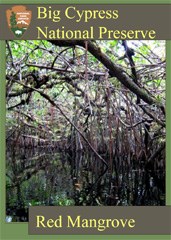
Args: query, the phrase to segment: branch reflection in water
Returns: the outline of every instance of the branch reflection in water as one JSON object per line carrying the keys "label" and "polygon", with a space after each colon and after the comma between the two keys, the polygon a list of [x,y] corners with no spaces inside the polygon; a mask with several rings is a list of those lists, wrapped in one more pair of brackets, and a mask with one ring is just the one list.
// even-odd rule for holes
{"label": "branch reflection in water", "polygon": [[117,170],[113,170],[112,174],[108,171],[104,173],[104,167],[102,162],[97,160],[95,155],[76,151],[74,155],[69,152],[55,151],[51,149],[37,148],[33,150],[21,148],[17,150],[7,147],[7,151],[6,194],[6,222],[24,221],[28,221],[28,207],[31,206],[131,206],[154,205],[165,205],[165,172],[158,170],[146,171],[143,166],[136,167],[136,164],[127,165],[127,161],[117,162]]}

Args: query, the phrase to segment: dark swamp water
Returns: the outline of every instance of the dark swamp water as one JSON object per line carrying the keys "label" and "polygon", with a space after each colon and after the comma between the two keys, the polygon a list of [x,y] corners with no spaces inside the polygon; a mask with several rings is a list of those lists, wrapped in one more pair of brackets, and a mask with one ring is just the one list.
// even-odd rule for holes
{"label": "dark swamp water", "polygon": [[28,221],[28,207],[31,206],[128,206],[165,205],[165,173],[159,170],[153,171],[146,171],[141,163],[137,168],[136,164],[128,165],[122,161],[112,173],[104,172],[103,166],[97,161],[96,156],[79,153],[75,153],[74,157],[65,152],[59,152],[42,148],[30,149],[21,148],[13,150],[8,147],[6,157],[6,222],[21,222]]}

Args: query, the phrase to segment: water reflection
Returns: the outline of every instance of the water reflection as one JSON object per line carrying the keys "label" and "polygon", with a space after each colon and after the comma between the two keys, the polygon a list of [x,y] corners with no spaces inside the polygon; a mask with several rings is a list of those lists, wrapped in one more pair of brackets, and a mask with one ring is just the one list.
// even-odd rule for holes
{"label": "water reflection", "polygon": [[7,222],[16,221],[28,221],[28,207],[40,205],[49,206],[105,206],[156,205],[165,205],[165,177],[164,172],[159,170],[153,171],[146,171],[142,168],[135,169],[135,166],[128,166],[123,164],[116,169],[120,169],[111,173],[107,172],[101,176],[104,169],[102,163],[96,160],[94,155],[88,156],[80,152],[76,153],[74,157],[67,153],[48,150],[42,148],[30,150],[22,149],[8,149],[6,166],[7,170],[6,175],[6,206]]}

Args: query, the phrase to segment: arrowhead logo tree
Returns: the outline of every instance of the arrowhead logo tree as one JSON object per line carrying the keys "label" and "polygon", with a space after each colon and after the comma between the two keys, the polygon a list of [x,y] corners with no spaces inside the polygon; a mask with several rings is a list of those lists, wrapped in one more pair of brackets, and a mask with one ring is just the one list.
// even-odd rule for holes
{"label": "arrowhead logo tree", "polygon": [[10,29],[17,38],[21,38],[25,32],[28,28],[30,24],[32,15],[32,12],[28,10],[27,11],[25,6],[15,6],[11,8],[13,9],[9,9],[6,11],[6,15],[9,29]]}

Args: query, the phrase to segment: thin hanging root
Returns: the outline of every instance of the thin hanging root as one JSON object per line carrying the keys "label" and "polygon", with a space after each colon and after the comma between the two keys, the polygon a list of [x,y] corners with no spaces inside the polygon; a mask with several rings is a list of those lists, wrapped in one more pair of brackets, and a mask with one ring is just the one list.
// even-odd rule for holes
{"label": "thin hanging root", "polygon": [[108,164],[107,163],[98,153],[93,147],[91,144],[86,138],[83,134],[77,127],[66,115],[60,107],[46,94],[39,90],[32,87],[30,87],[18,81],[14,81],[17,83],[23,86],[33,90],[37,92],[43,97],[47,100],[55,107],[56,107],[64,117],[76,130],[87,144],[90,148],[95,154],[104,164],[106,167],[105,172],[106,172],[108,168]]}

